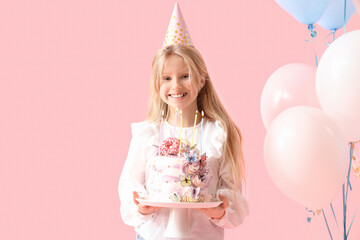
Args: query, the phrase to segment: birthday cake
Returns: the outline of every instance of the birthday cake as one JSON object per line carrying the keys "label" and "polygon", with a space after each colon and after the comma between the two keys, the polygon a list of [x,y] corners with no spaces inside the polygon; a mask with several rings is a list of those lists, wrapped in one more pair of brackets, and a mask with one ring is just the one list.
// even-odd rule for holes
{"label": "birthday cake", "polygon": [[196,147],[196,145],[190,146],[189,142],[185,140],[180,140],[176,138],[167,138],[161,144],[155,157],[151,161],[149,166],[150,170],[148,174],[147,187],[149,196],[149,200],[164,202],[207,202],[211,201],[211,194],[207,193],[209,178],[207,178],[208,173],[207,160],[206,154],[200,154],[200,151]]}

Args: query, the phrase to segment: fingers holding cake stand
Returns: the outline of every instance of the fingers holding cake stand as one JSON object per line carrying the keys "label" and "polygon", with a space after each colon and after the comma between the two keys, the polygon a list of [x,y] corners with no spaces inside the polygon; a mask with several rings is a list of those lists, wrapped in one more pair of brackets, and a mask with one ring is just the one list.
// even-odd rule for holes
{"label": "fingers holding cake stand", "polygon": [[191,238],[191,234],[189,229],[188,214],[188,208],[194,208],[198,209],[201,208],[211,208],[218,207],[223,201],[199,202],[194,203],[182,202],[164,202],[152,201],[141,198],[136,198],[140,203],[147,206],[170,208],[170,211],[168,223],[164,236],[170,238]]}

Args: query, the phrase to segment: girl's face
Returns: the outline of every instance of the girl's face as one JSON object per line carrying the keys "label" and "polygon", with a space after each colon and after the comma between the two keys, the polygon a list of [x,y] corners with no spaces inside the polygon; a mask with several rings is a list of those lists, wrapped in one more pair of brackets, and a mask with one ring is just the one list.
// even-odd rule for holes
{"label": "girl's face", "polygon": [[189,71],[182,57],[175,55],[171,55],[166,60],[163,68],[162,77],[160,81],[160,96],[163,101],[168,104],[173,113],[177,106],[179,110],[186,111],[193,111],[197,110],[197,103],[198,89],[195,83],[190,84]]}

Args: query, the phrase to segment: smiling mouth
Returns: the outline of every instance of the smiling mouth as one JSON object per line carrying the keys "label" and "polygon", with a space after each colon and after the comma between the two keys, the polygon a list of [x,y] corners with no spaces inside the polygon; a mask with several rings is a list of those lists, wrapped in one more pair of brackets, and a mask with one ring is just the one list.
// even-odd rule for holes
{"label": "smiling mouth", "polygon": [[169,97],[174,98],[181,98],[187,95],[187,93],[182,93],[180,94],[168,94]]}

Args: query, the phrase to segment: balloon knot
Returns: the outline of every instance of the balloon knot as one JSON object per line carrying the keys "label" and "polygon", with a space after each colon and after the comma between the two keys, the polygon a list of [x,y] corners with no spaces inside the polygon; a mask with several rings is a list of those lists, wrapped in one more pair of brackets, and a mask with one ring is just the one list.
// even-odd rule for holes
{"label": "balloon knot", "polygon": [[312,38],[315,38],[317,35],[316,29],[314,25],[313,24],[309,24],[308,26],[308,30],[311,32],[310,35]]}
{"label": "balloon knot", "polygon": [[314,211],[310,209],[307,207],[306,208],[306,209],[309,215],[307,218],[307,222],[308,222],[310,223],[312,219],[315,215],[319,215],[321,213],[321,209],[318,209]]}

